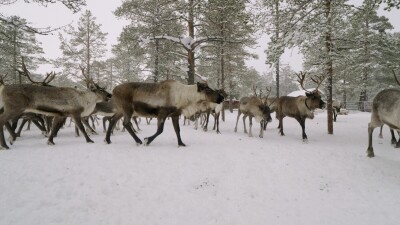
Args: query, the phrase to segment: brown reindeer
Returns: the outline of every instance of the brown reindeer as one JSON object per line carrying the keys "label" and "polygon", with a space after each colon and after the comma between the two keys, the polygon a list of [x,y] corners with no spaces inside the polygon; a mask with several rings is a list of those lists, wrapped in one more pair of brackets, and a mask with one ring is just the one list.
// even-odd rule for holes
{"label": "brown reindeer", "polygon": [[292,96],[283,96],[278,99],[277,105],[278,105],[277,109],[276,116],[279,121],[279,125],[280,133],[284,137],[283,126],[283,118],[287,116],[294,118],[298,121],[302,128],[302,135],[303,141],[307,141],[307,136],[305,132],[305,122],[306,118],[313,119],[314,115],[313,111],[317,108],[321,109],[325,107],[325,102],[322,101],[318,88],[323,81],[323,77],[318,77],[318,80],[311,78],[317,85],[314,91],[311,92],[306,90],[303,86],[306,73],[301,72],[297,74],[298,80],[301,86],[306,92],[306,96],[290,97]]}
{"label": "brown reindeer", "polygon": [[150,117],[154,117],[158,119],[158,125],[157,132],[153,135],[144,139],[144,144],[148,145],[159,135],[163,132],[164,123],[167,117],[171,117],[172,121],[178,141],[178,146],[185,146],[180,137],[179,116],[182,114],[187,117],[191,116],[202,109],[202,105],[204,105],[204,101],[219,103],[223,102],[224,97],[203,83],[198,83],[194,85],[185,85],[177,81],[169,80],[158,83],[144,83],[136,82],[120,84],[113,89],[113,97],[117,110],[116,114],[111,121],[106,136],[106,142],[111,144],[110,137],[111,129],[117,120],[123,116],[124,120],[123,124],[126,129],[138,144],[142,144],[142,142],[136,135],[130,126],[130,122],[132,115]]}
{"label": "brown reindeer", "polygon": [[[237,127],[239,119],[241,114],[243,114],[244,133],[247,133],[246,125],[245,121],[248,115],[249,119],[249,134],[248,132],[249,137],[252,137],[252,120],[253,116],[255,118],[257,122],[267,121],[269,122],[271,121],[270,110],[268,106],[263,103],[259,97],[255,96],[252,96],[248,97],[241,97],[240,102],[236,124],[234,131],[237,132]],[[263,123],[261,123],[259,137],[263,139]]]}
{"label": "brown reindeer", "polygon": [[[400,120],[399,116],[400,110],[400,90],[396,88],[388,88],[390,89],[385,89],[379,92],[375,97],[372,104],[372,111],[370,123],[368,125],[368,140],[367,157],[374,157],[374,153],[372,143],[372,134],[374,129],[381,126],[385,124],[389,126],[393,130],[400,131]],[[398,85],[400,85],[400,83],[396,75],[394,70],[392,70],[393,74]],[[400,146],[399,142],[394,141],[396,144],[396,148],[399,148]]]}
{"label": "brown reindeer", "polygon": [[57,126],[60,124],[64,117],[71,116],[85,137],[87,142],[93,142],[88,136],[81,121],[81,117],[90,115],[95,107],[97,102],[105,101],[112,96],[96,84],[88,81],[90,91],[81,91],[74,88],[64,87],[58,87],[40,86],[21,84],[3,86],[0,86],[0,107],[4,107],[4,111],[0,116],[0,143],[2,147],[8,149],[8,147],[5,141],[3,127],[7,121],[27,112],[37,113],[47,115],[54,116],[52,131],[48,140],[48,144],[54,144],[53,139]]}

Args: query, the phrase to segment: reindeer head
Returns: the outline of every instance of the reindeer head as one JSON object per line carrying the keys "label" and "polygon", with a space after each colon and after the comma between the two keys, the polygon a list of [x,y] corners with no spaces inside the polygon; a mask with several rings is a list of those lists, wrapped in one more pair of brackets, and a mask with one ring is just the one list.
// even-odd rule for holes
{"label": "reindeer head", "polygon": [[296,74],[298,78],[298,81],[303,89],[307,92],[305,92],[307,98],[305,102],[307,107],[311,110],[318,108],[322,109],[323,108],[324,108],[326,104],[321,98],[321,97],[320,93],[318,89],[324,79],[324,77],[320,76],[316,76],[315,78],[311,78],[312,81],[317,84],[317,87],[312,91],[311,92],[305,89],[304,86],[304,81],[306,74],[306,72],[301,72],[298,74]]}
{"label": "reindeer head", "polygon": [[99,97],[99,101],[108,101],[111,99],[112,95],[108,92],[107,92],[105,88],[101,87],[93,81],[93,79],[88,76],[85,72],[85,68],[84,68],[80,66],[82,73],[85,79],[84,80],[86,84],[88,89],[93,92]]}
{"label": "reindeer head", "polygon": [[261,104],[259,107],[260,111],[262,112],[263,118],[265,121],[269,122],[273,121],[272,120],[271,114],[270,116],[271,111],[268,105],[264,104]]}
{"label": "reindeer head", "polygon": [[212,89],[205,83],[203,83],[197,82],[197,91],[201,93],[205,94],[207,100],[211,102],[217,103],[218,104],[224,101],[224,96],[219,93],[219,92]]}

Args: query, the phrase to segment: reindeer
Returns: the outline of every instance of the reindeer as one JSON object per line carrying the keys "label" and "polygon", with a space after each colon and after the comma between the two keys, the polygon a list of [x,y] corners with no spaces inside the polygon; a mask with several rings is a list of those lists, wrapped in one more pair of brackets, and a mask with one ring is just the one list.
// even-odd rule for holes
{"label": "reindeer", "polygon": [[332,100],[333,114],[334,114],[333,121],[336,122],[338,113],[340,113],[341,108],[344,108],[344,104],[339,100],[336,99]]}
{"label": "reindeer", "polygon": [[[206,109],[203,111],[199,113],[205,113],[205,117],[204,120],[202,124],[203,128],[203,131],[207,132],[208,131],[208,127],[209,117],[211,113],[214,117],[214,123],[213,130],[217,129],[216,130],[217,133],[220,133],[219,128],[219,118],[220,114],[223,109],[223,102],[218,104],[216,103],[210,102],[206,102]],[[217,92],[223,96],[225,99],[227,95],[227,94],[223,89],[219,89],[215,91]],[[195,129],[197,129],[197,126],[198,120],[200,116],[196,117],[195,125]]]}
{"label": "reindeer", "polygon": [[194,85],[185,85],[177,81],[169,80],[158,83],[144,83],[136,82],[120,84],[113,89],[113,97],[117,111],[110,123],[105,140],[107,143],[111,143],[110,139],[110,135],[112,128],[117,120],[118,121],[123,115],[124,119],[123,125],[138,144],[143,143],[136,135],[132,129],[130,120],[133,115],[149,117],[154,117],[158,119],[158,123],[157,132],[152,136],[144,138],[144,144],[149,145],[156,137],[162,133],[165,121],[167,117],[171,117],[172,121],[178,141],[178,146],[185,146],[180,137],[179,118],[181,114],[188,117],[192,116],[201,109],[204,101],[219,103],[223,102],[224,97],[215,91],[208,87],[208,85],[203,83],[198,83]]}
{"label": "reindeer", "polygon": [[306,118],[313,119],[314,115],[313,111],[317,108],[321,109],[325,107],[325,102],[322,101],[318,88],[324,79],[323,77],[317,77],[317,79],[311,78],[317,85],[314,91],[311,92],[306,90],[304,87],[304,80],[307,73],[300,72],[297,76],[301,87],[306,91],[306,96],[290,97],[292,96],[282,96],[278,99],[276,116],[279,121],[279,127],[281,136],[284,136],[283,127],[283,118],[287,116],[294,118],[299,122],[302,128],[302,135],[303,141],[307,141],[307,136],[305,132],[305,122]]}
{"label": "reindeer", "polygon": [[[399,114],[400,108],[400,90],[396,88],[388,88],[390,89],[385,89],[379,92],[375,97],[372,104],[372,111],[370,123],[368,125],[368,140],[367,157],[375,157],[372,144],[372,134],[374,129],[381,126],[385,124],[389,126],[393,130],[400,131],[400,119]],[[392,70],[393,74],[396,81],[399,86],[400,83],[393,68]],[[394,140],[396,144],[396,148],[400,148],[400,144]]]}
{"label": "reindeer", "polygon": [[81,91],[74,88],[64,87],[58,87],[40,86],[21,84],[10,85],[4,86],[5,85],[0,86],[0,107],[4,107],[4,111],[0,116],[0,143],[3,148],[7,149],[9,148],[5,141],[3,127],[7,122],[7,121],[16,117],[23,113],[30,112],[53,116],[55,117],[52,126],[52,130],[48,140],[48,144],[54,144],[53,137],[57,127],[64,117],[71,116],[85,137],[87,142],[94,143],[88,136],[81,121],[81,117],[90,115],[95,107],[97,102],[106,101],[112,96],[89,79],[88,82],[89,91]]}
{"label": "reindeer", "polygon": [[264,130],[262,121],[266,121],[270,122],[271,120],[270,111],[269,107],[262,102],[261,99],[256,96],[251,96],[249,97],[241,97],[240,102],[236,124],[234,131],[235,132],[237,132],[237,127],[240,116],[243,112],[243,115],[244,133],[247,133],[246,125],[245,121],[247,116],[249,117],[249,134],[248,132],[249,137],[252,137],[252,119],[254,116],[257,122],[261,122],[260,129],[259,137],[263,139],[263,132]]}

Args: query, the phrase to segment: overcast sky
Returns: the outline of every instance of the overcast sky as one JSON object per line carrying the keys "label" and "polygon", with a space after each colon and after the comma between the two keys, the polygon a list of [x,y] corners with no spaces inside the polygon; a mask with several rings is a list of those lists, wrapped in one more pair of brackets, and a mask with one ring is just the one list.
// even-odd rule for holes
{"label": "overcast sky", "polygon": [[[121,5],[122,0],[109,0],[105,1],[87,0],[87,7],[78,13],[74,14],[61,4],[50,4],[47,8],[33,3],[27,4],[20,0],[16,3],[8,6],[1,6],[0,12],[6,15],[17,15],[28,20],[33,27],[60,27],[72,23],[75,25],[84,10],[89,9],[96,18],[97,23],[102,25],[101,30],[108,33],[107,40],[109,49],[111,49],[111,45],[116,43],[123,26],[128,23],[125,21],[119,20],[114,16],[113,12],[117,7]],[[58,57],[62,54],[59,48],[59,40],[58,40],[57,32],[52,35],[42,36],[38,38],[42,43],[43,48],[47,57],[53,59]],[[259,55],[259,59],[248,61],[247,64],[255,68],[262,74],[268,69],[265,63],[265,55],[264,51],[268,39],[265,37],[259,39],[259,45],[251,51]],[[302,59],[295,49],[286,51],[282,58],[282,63],[290,65],[293,69],[297,71],[301,70]],[[400,10],[394,10],[390,12],[379,10],[378,14],[387,16],[395,28],[395,31],[400,31]],[[353,3],[361,3],[361,0],[354,0]]]}

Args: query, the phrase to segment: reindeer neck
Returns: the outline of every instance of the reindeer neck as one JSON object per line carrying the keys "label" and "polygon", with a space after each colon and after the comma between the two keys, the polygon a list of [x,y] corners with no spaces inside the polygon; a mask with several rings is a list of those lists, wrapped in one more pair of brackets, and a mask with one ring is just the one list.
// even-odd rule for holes
{"label": "reindeer neck", "polygon": [[310,111],[312,111],[312,108],[311,110],[307,103],[308,98],[305,99],[305,104],[306,108]]}

